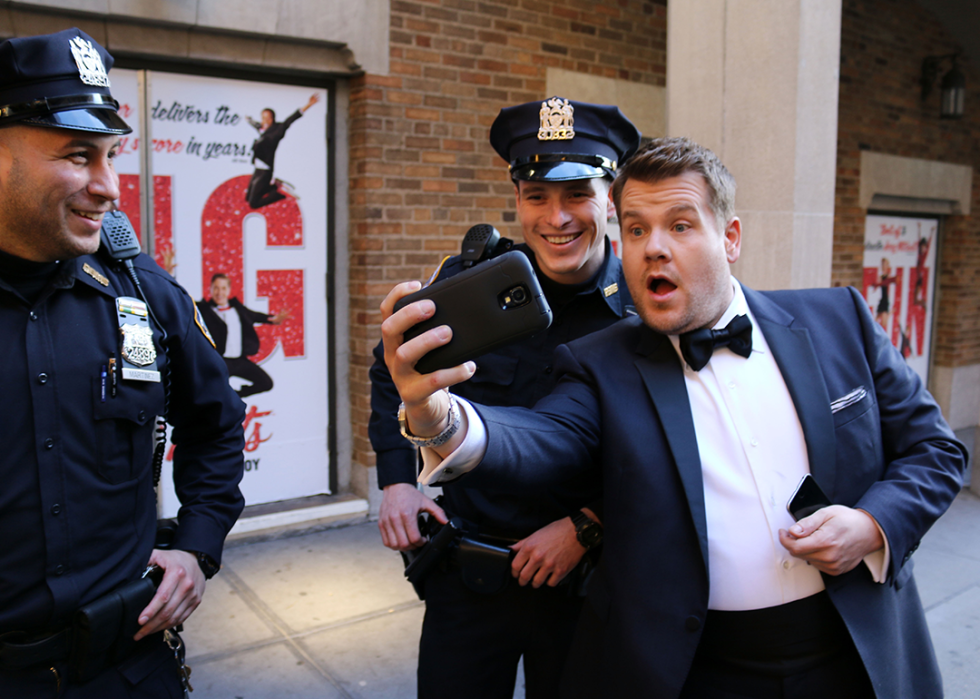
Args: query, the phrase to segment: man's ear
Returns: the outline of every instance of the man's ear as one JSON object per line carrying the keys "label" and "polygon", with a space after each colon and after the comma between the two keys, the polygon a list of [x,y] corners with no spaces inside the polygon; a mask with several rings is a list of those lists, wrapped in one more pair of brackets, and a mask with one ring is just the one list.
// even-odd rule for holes
{"label": "man's ear", "polygon": [[617,214],[614,201],[613,200],[612,188],[609,186],[607,194],[607,209],[606,216],[607,220],[611,220],[617,216]]}
{"label": "man's ear", "polygon": [[727,259],[730,264],[736,262],[740,256],[741,233],[741,226],[740,219],[736,216],[731,219],[726,226],[724,234],[725,238],[725,246]]}

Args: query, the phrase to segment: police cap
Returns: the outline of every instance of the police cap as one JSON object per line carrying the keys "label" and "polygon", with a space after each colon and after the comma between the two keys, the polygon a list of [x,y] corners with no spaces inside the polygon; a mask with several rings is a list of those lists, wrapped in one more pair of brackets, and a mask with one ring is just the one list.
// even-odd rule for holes
{"label": "police cap", "polygon": [[107,73],[113,63],[113,57],[88,35],[76,27],[53,34],[9,39],[0,43],[0,125],[16,122],[34,125],[115,134],[127,134],[132,130],[118,114],[118,102],[111,97]]}
{"label": "police cap", "polygon": [[567,100],[556,96],[541,102],[532,102],[502,109],[490,129],[490,142],[498,154],[509,163],[512,180],[559,181],[615,176],[617,167],[636,151],[641,134],[616,106],[598,105]]}

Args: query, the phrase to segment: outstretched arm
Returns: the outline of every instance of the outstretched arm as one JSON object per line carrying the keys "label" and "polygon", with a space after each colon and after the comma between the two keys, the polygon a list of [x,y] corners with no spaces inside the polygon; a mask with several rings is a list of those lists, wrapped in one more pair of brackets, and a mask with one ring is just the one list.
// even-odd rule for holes
{"label": "outstretched arm", "polygon": [[311,107],[319,101],[319,96],[317,93],[313,93],[310,98],[306,105],[300,108],[300,112],[304,113]]}

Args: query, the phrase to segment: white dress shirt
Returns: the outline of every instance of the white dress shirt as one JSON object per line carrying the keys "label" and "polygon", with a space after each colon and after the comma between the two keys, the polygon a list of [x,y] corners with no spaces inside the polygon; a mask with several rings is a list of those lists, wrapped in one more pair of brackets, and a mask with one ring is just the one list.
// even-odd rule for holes
{"label": "white dress shirt", "polygon": [[[804,436],[794,404],[764,336],[749,309],[740,285],[733,279],[734,299],[714,328],[724,328],[736,315],[745,314],[753,321],[751,355],[745,359],[725,347],[716,349],[707,365],[695,373],[681,357],[701,461],[707,522],[710,588],[708,608],[719,610],[748,610],[776,606],[807,597],[825,589],[819,570],[790,555],[779,541],[778,532],[795,524],[786,507],[801,478],[810,472]],[[466,401],[458,399],[467,431],[465,441],[442,462],[433,450],[423,449],[424,468],[418,480],[430,485],[457,477],[476,466],[486,452],[486,430],[476,411]],[[875,580],[883,583],[887,569],[887,539],[885,548],[864,558]],[[668,336],[679,355],[679,337]]]}
{"label": "white dress shirt", "polygon": [[227,325],[227,333],[225,349],[223,356],[230,358],[238,358],[242,356],[242,330],[241,319],[237,310],[229,305],[224,307],[214,307],[218,317]]}
{"label": "white dress shirt", "polygon": [[[803,432],[792,399],[763,335],[750,312],[739,284],[734,283],[734,299],[714,328],[723,328],[737,315],[746,314],[753,322],[751,355],[745,359],[725,347],[716,349],[706,367],[694,372],[681,357],[701,461],[708,535],[709,610],[744,610],[772,607],[809,596],[825,589],[819,570],[794,557],[779,543],[778,531],[795,523],[785,507],[802,477],[810,471]],[[678,336],[668,336],[676,350],[680,356]]]}

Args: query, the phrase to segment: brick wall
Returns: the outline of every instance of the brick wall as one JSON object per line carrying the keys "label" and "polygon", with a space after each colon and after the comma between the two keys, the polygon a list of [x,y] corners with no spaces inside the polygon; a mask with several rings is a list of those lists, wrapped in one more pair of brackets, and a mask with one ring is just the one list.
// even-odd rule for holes
{"label": "brick wall", "polygon": [[980,167],[980,69],[980,57],[973,57],[973,64],[959,63],[967,81],[966,117],[959,121],[941,120],[938,115],[938,83],[926,103],[921,100],[920,81],[922,61],[926,56],[952,53],[958,46],[929,12],[913,0],[843,0],[841,70],[833,274],[834,285],[851,284],[860,287],[865,215],[858,202],[861,150],[974,166],[971,216],[946,217],[942,238],[934,363],[939,366],[954,367],[980,363]]}
{"label": "brick wall", "polygon": [[546,98],[546,72],[549,67],[662,86],[665,74],[666,4],[639,0],[391,0],[390,75],[367,75],[354,81],[351,94],[350,161],[351,388],[354,431],[354,464],[372,465],[375,459],[367,437],[371,351],[380,338],[380,301],[397,281],[427,278],[444,255],[457,252],[468,227],[484,221],[495,225],[505,236],[520,239],[519,227],[515,222],[513,189],[504,163],[488,144],[489,126],[502,107]]}

